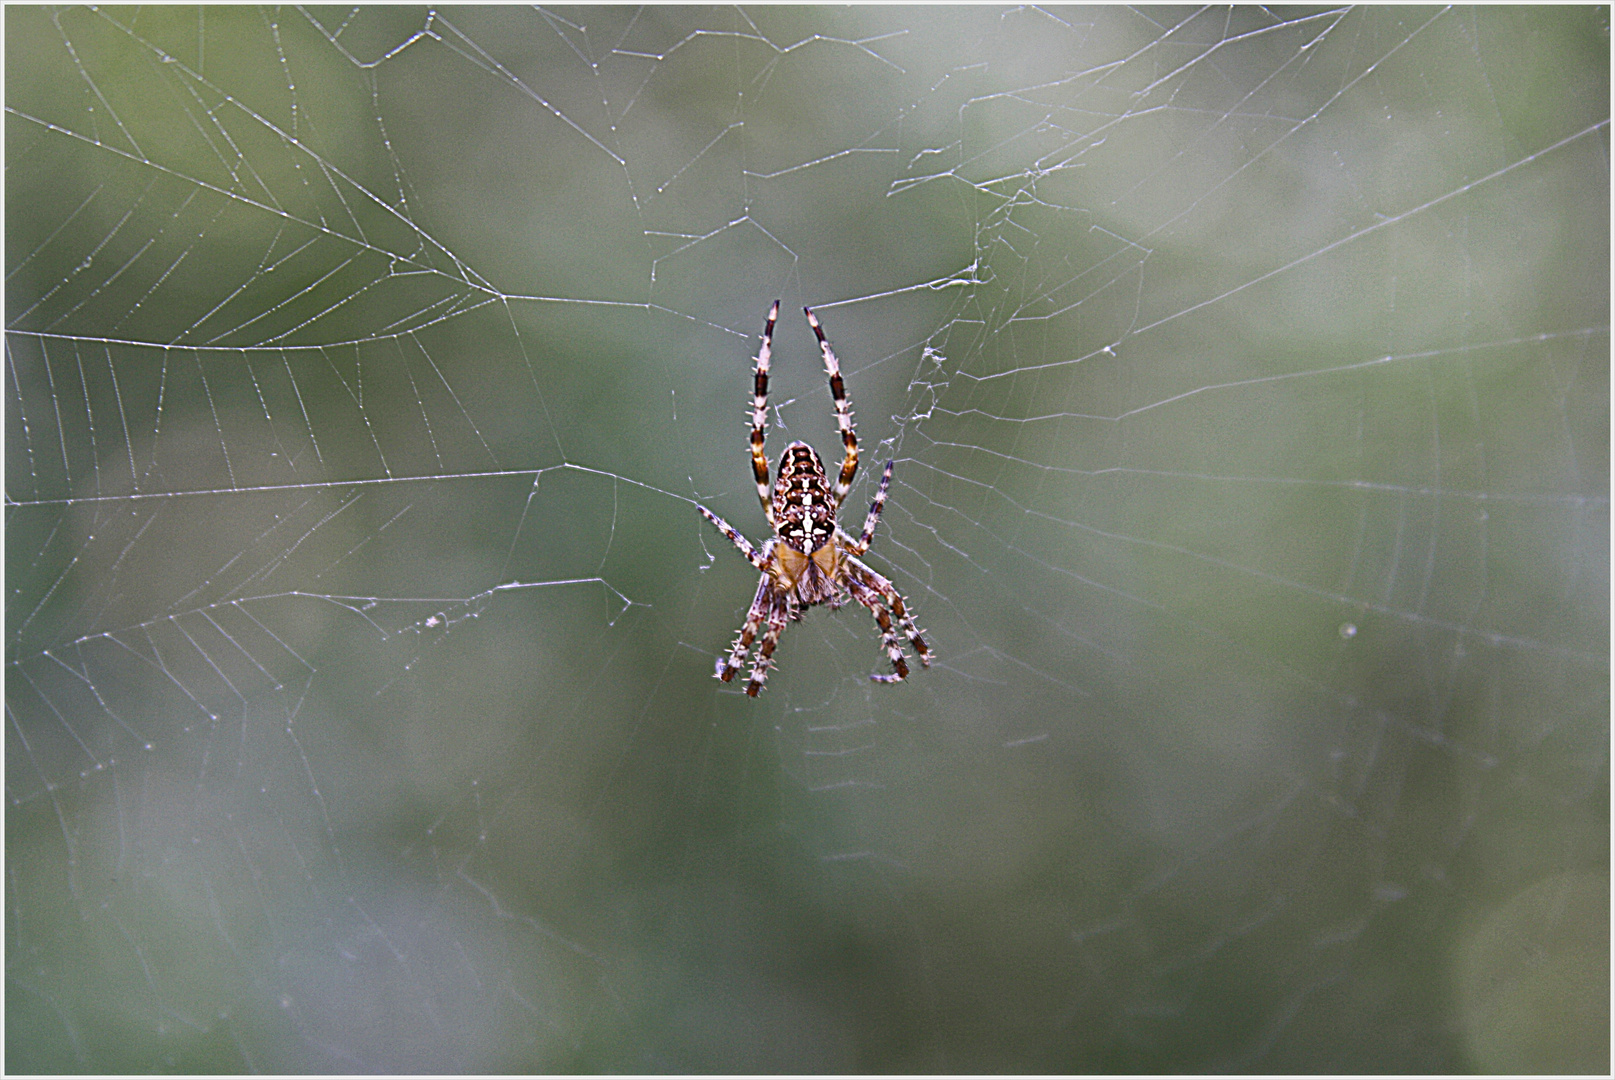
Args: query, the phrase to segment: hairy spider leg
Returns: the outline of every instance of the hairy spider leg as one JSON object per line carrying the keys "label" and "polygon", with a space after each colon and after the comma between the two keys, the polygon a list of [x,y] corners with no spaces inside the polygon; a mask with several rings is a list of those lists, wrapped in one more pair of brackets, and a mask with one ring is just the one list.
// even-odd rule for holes
{"label": "hairy spider leg", "polygon": [[875,591],[881,596],[912,645],[923,667],[929,667],[933,657],[933,653],[923,639],[904,603],[903,598],[892,583],[855,557],[849,554],[845,558],[849,581],[856,581]]}
{"label": "hairy spider leg", "polygon": [[838,509],[848,493],[858,465],[859,456],[851,409],[837,358],[811,309],[804,307],[804,311],[820,345],[829,380],[837,424],[844,444],[844,459],[839,477],[834,486],[835,505]]}
{"label": "hairy spider leg", "polygon": [[697,504],[698,511],[717,527],[722,534],[734,544],[757,569],[766,573],[768,569],[769,544],[765,541],[764,550],[760,553],[754,549],[749,541],[723,519],[703,506]]}
{"label": "hairy spider leg", "polygon": [[908,676],[908,670],[897,632],[886,608],[882,603],[880,594],[856,578],[849,578],[850,591],[854,598],[872,611],[881,632],[882,645],[886,651],[894,670],[892,674],[873,673],[870,677],[873,681],[887,683],[902,681]]}
{"label": "hairy spider leg", "polygon": [[765,574],[760,581],[757,593],[740,632],[727,657],[719,657],[715,664],[715,676],[722,681],[729,682],[744,666],[747,654],[764,619],[771,593],[771,579]]}
{"label": "hairy spider leg", "polygon": [[746,693],[749,697],[756,697],[762,688],[772,663],[771,657],[790,618],[789,605],[783,596],[774,592],[768,614],[768,625],[756,655]]}
{"label": "hairy spider leg", "polygon": [[893,472],[894,462],[889,460],[886,464],[874,498],[867,516],[861,536],[855,543],[848,536],[844,545],[852,555],[863,555],[871,544],[884,506]]}
{"label": "hairy spider leg", "polygon": [[776,522],[772,505],[769,467],[765,450],[767,417],[768,379],[771,354],[772,335],[779,310],[779,300],[776,299],[770,309],[766,322],[759,351],[755,359],[754,380],[754,395],[751,414],[750,451],[759,499],[771,529]]}

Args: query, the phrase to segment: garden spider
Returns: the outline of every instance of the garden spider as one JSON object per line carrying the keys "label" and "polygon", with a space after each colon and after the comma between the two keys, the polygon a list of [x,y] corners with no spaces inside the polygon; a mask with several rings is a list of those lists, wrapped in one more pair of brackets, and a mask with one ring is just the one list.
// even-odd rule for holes
{"label": "garden spider", "polygon": [[893,616],[924,667],[933,657],[894,585],[858,559],[870,546],[892,478],[893,463],[888,460],[860,537],[856,541],[839,526],[836,515],[849,490],[859,461],[851,410],[836,357],[811,309],[803,309],[820,345],[845,451],[839,477],[832,486],[817,452],[804,441],[791,442],[780,459],[777,478],[771,487],[765,447],[769,367],[773,332],[780,304],[777,299],[770,308],[755,365],[750,447],[759,500],[774,534],[758,548],[712,511],[698,505],[698,511],[713,523],[762,574],[753,603],[729,654],[716,660],[715,676],[728,683],[741,668],[763,622],[768,622],[753,662],[746,693],[754,698],[763,687],[778,640],[789,621],[799,621],[805,608],[826,602],[834,610],[850,596],[872,611],[895,673],[870,675],[875,682],[889,683],[904,680],[909,672]]}

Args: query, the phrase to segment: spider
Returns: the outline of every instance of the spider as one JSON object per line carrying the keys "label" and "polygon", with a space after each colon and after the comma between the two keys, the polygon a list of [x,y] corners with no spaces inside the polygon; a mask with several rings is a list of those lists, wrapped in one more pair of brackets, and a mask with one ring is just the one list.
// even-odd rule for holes
{"label": "spider", "polygon": [[762,574],[752,606],[728,655],[717,658],[714,676],[728,683],[742,667],[761,626],[768,623],[754,657],[746,693],[754,698],[763,687],[779,639],[789,621],[800,621],[804,609],[823,603],[837,609],[850,596],[872,611],[894,672],[870,675],[875,682],[890,683],[906,679],[908,670],[894,617],[923,666],[929,666],[933,655],[918,631],[902,597],[892,583],[859,560],[872,542],[892,476],[893,462],[888,460],[859,539],[854,540],[838,523],[837,514],[854,478],[859,457],[851,410],[836,356],[811,309],[803,309],[821,348],[845,452],[839,476],[832,485],[817,452],[804,441],[791,442],[780,458],[776,481],[771,485],[765,447],[769,367],[773,332],[779,309],[778,299],[770,308],[755,364],[749,445],[758,496],[773,535],[758,548],[704,505],[696,508],[725,535]]}

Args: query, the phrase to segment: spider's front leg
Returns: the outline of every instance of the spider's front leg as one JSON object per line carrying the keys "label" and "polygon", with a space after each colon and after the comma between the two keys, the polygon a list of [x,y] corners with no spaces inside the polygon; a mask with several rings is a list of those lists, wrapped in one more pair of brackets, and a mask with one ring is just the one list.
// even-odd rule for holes
{"label": "spider's front leg", "polygon": [[772,581],[768,573],[763,574],[755,597],[742,628],[727,657],[719,657],[715,662],[715,677],[727,683],[744,666],[746,657],[761,625],[772,605]]}
{"label": "spider's front leg", "polygon": [[747,695],[755,698],[763,687],[769,669],[773,666],[771,658],[780,637],[784,631],[791,616],[790,606],[783,595],[770,591],[771,606],[768,615],[768,625],[758,650],[746,690]]}
{"label": "spider's front leg", "polygon": [[871,610],[882,630],[883,644],[893,659],[896,676],[873,676],[876,681],[891,682],[906,677],[906,664],[901,662],[901,649],[891,625],[893,616],[924,667],[929,667],[934,655],[917,628],[903,598],[892,583],[855,557],[848,554],[846,561],[848,578],[854,597]]}
{"label": "spider's front leg", "polygon": [[893,674],[873,674],[869,677],[873,681],[887,683],[898,682],[907,678],[908,669],[897,632],[891,618],[878,593],[856,578],[850,578],[849,583],[853,596],[873,613],[881,632],[882,646],[886,651],[893,667]]}

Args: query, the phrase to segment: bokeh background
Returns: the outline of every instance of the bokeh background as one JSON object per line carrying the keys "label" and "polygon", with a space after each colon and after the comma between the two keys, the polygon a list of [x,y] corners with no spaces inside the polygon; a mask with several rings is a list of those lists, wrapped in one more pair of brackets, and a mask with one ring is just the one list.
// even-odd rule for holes
{"label": "bokeh background", "polygon": [[[1609,1064],[1609,9],[446,8],[6,8],[6,1065],[14,1071],[1607,1071]],[[767,691],[754,702],[710,678],[755,589],[755,573],[694,511],[698,500],[761,540],[744,441],[751,355],[777,295],[771,457],[794,437],[835,452],[829,397],[800,306],[813,304],[843,359],[866,462],[848,506],[855,528],[886,459],[897,476],[871,561],[906,593],[940,659],[899,687],[869,682],[883,665],[866,611],[815,611],[786,634]]]}

